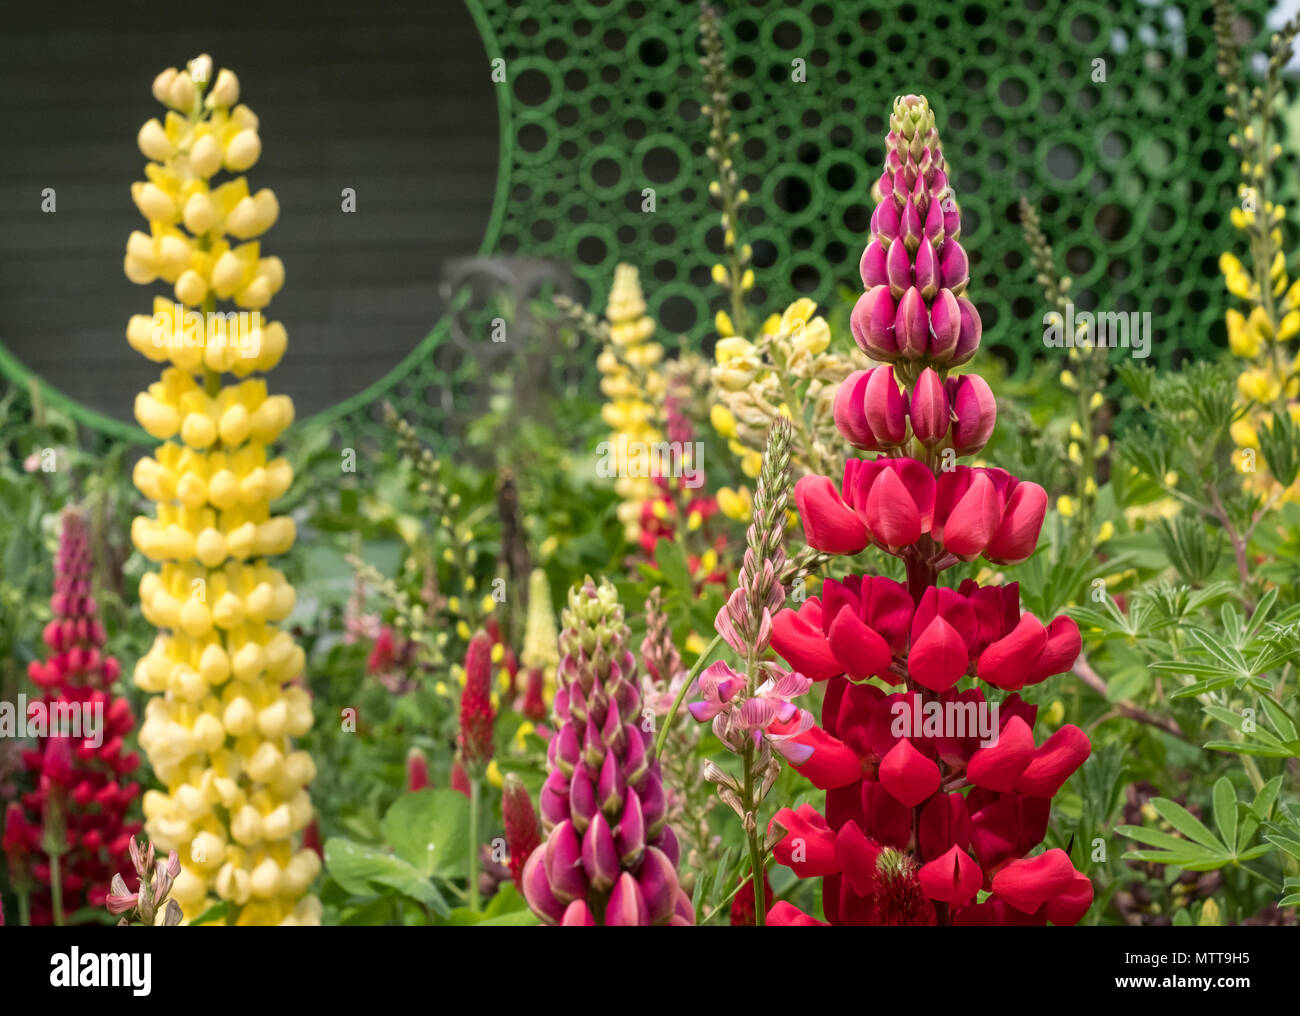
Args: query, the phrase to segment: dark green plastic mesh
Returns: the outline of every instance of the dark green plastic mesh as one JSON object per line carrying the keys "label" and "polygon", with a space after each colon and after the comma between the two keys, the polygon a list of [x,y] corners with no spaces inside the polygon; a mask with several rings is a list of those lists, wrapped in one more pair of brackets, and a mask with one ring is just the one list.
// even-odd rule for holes
{"label": "dark green plastic mesh", "polygon": [[[1209,2],[998,0],[899,3],[870,0],[718,0],[735,83],[733,124],[743,139],[742,175],[754,198],[742,234],[755,250],[756,305],[771,311],[804,294],[827,306],[843,286],[858,292],[857,262],[868,226],[871,184],[880,171],[887,114],[896,93],[922,92],[934,106],[964,218],[964,242],[972,263],[970,293],[983,315],[985,342],[1020,376],[1041,353],[1044,303],[1025,256],[1016,207],[1021,192],[1037,205],[1063,268],[1075,277],[1075,301],[1082,310],[1151,311],[1154,343],[1150,364],[1174,365],[1222,346],[1225,297],[1216,262],[1220,251],[1238,245],[1225,213],[1235,200],[1236,170],[1228,156]],[[698,4],[663,0],[482,0],[488,54],[505,57],[503,156],[509,163],[497,200],[503,217],[496,251],[503,256],[567,259],[596,309],[601,309],[618,260],[636,262],[665,339],[681,332],[697,350],[712,347],[712,313],[724,303],[708,272],[722,245],[716,214],[707,199],[706,122],[699,112]],[[446,332],[385,386],[389,396],[433,437],[454,441],[461,416],[482,402],[480,386],[463,387],[487,365],[471,351],[448,348]],[[372,402],[335,415],[341,430],[379,433]],[[1264,3],[1240,3],[1262,46]],[[594,386],[594,357],[568,367]],[[805,61],[807,81],[792,82],[793,60]],[[644,188],[654,188],[655,211],[643,212]],[[1094,81],[1094,60],[1104,60],[1105,81]]]}

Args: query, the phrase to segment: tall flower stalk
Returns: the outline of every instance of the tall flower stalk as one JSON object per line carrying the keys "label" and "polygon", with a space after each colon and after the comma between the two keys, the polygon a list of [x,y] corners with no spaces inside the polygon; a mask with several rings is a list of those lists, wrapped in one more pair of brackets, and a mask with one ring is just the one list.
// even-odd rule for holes
{"label": "tall flower stalk", "polygon": [[[139,739],[165,789],[145,794],[146,831],[160,849],[177,852],[182,867],[170,890],[187,919],[224,900],[232,924],[319,923],[320,902],[305,895],[321,867],[317,853],[296,847],[295,839],[313,818],[307,787],[316,772],[310,755],[292,746],[312,725],[311,697],[297,682],[306,666],[304,652],[280,626],[294,609],[295,590],[267,559],[288,552],[296,537],[293,519],[272,514],[271,504],[288,490],[294,474],[285,458],[268,458],[268,448],[294,420],[290,397],[268,394],[265,380],[249,376],[275,367],[286,348],[285,328],[261,313],[285,281],[281,259],[264,255],[258,238],[278,219],[278,201],[268,188],[252,193],[243,173],[262,152],[257,117],[239,99],[239,81],[229,69],[213,76],[212,59],[201,55],[182,70],[166,69],[154,82],[153,95],[169,109],[163,122],[152,118],[138,133],[147,179],[132,186],[132,196],[150,230],[130,234],[124,264],[128,279],[143,286],[162,280],[173,292],[155,299],[153,314],[132,316],[126,331],[130,346],[165,367],[160,380],[136,397],[135,417],[150,436],[165,443],[135,466],[134,483],[157,506],[153,516],[138,516],[131,527],[134,546],[156,567],[139,584],[143,614],[161,633],[134,671],[135,684],[151,694]],[[234,303],[232,313],[215,313],[219,300]]]}
{"label": "tall flower stalk", "polygon": [[548,776],[539,798],[545,841],[529,856],[522,873],[524,893],[531,908],[547,923],[566,925],[694,925],[694,912],[677,879],[679,846],[668,818],[660,765],[651,752],[650,734],[639,724],[641,700],[629,631],[613,585],[604,580],[598,587],[590,578],[571,589],[560,636],[561,660],[554,706],[555,731],[548,748]]}
{"label": "tall flower stalk", "polygon": [[[938,576],[950,566],[982,557],[996,564],[1016,564],[1032,555],[1044,519],[1046,492],[999,469],[956,464],[983,447],[994,427],[997,404],[979,375],[951,373],[974,356],[981,337],[979,315],[965,295],[969,263],[958,239],[961,219],[945,170],[933,112],[924,97],[909,95],[895,100],[869,243],[860,262],[865,291],[851,317],[855,340],[882,365],[848,377],[836,397],[836,421],[849,444],[878,455],[848,460],[841,485],[823,476],[804,476],[795,488],[807,543],[830,554],[856,555],[870,545],[903,560],[907,583],[857,574],[824,582],[820,595],[773,618],[771,640],[776,651],[807,678],[827,682],[821,722],[793,739],[808,754],[787,759],[827,795],[824,817],[809,805],[779,811],[772,823],[776,858],[801,877],[821,877],[824,914],[830,924],[1074,924],[1092,903],[1093,886],[1060,848],[1029,856],[1046,834],[1051,798],[1091,751],[1084,732],[1067,724],[1038,746],[1032,732],[1036,711],[1017,692],[1068,670],[1081,649],[1078,627],[1066,616],[1044,623],[1020,608],[1017,585],[943,587]],[[768,914],[774,924],[821,923],[782,901]]]}
{"label": "tall flower stalk", "polygon": [[[1071,421],[1066,452],[1075,480],[1074,494],[1063,494],[1057,501],[1057,511],[1074,522],[1074,541],[1085,550],[1109,537],[1113,527],[1107,519],[1095,534],[1093,525],[1098,489],[1097,475],[1100,462],[1110,449],[1109,436],[1102,432],[1101,410],[1104,405],[1104,392],[1110,373],[1105,353],[1077,341],[1087,338],[1084,327],[1079,325],[1081,334],[1068,348],[1068,364],[1059,377],[1062,386],[1075,395],[1075,419]],[[1023,235],[1030,252],[1037,279],[1051,308],[1057,327],[1064,328],[1072,279],[1058,274],[1052,247],[1042,229],[1037,211],[1023,195],[1019,205]]]}
{"label": "tall flower stalk", "polygon": [[[1231,428],[1246,489],[1262,501],[1250,524],[1280,501],[1300,502],[1300,484],[1293,476],[1282,482],[1257,460],[1260,452],[1269,460],[1277,442],[1295,444],[1300,420],[1300,359],[1293,342],[1300,334],[1300,282],[1289,279],[1284,234],[1286,209],[1276,202],[1276,165],[1283,152],[1278,140],[1278,122],[1285,99],[1283,74],[1292,57],[1300,19],[1292,19],[1272,38],[1262,87],[1250,88],[1243,74],[1240,49],[1234,34],[1235,9],[1229,0],[1214,0],[1215,26],[1218,49],[1217,70],[1223,79],[1227,101],[1224,112],[1235,128],[1228,141],[1242,170],[1238,205],[1231,210],[1230,221],[1245,239],[1249,254],[1245,263],[1232,251],[1221,254],[1220,265],[1229,294],[1239,300],[1243,309],[1229,308],[1226,318],[1229,348],[1247,363],[1236,383],[1243,406]],[[1219,521],[1230,535],[1244,579],[1246,572],[1244,547],[1248,539],[1216,505]]]}
{"label": "tall flower stalk", "polygon": [[726,54],[720,31],[717,11],[706,2],[701,4],[700,33],[702,48],[701,65],[708,102],[702,106],[701,113],[709,118],[710,130],[707,153],[717,176],[709,185],[709,194],[719,208],[726,262],[713,266],[713,278],[729,295],[731,311],[729,316],[720,312],[719,325],[724,322],[729,334],[749,335],[749,323],[746,305],[747,295],[754,285],[754,273],[749,264],[752,259],[752,250],[748,244],[740,245],[737,238],[741,214],[749,199],[748,193],[741,185],[735,162],[735,151],[739,146],[739,136],[731,130],[730,85]]}
{"label": "tall flower stalk", "polygon": [[[46,853],[47,860],[30,866],[39,886],[31,902],[31,920],[36,924],[63,924],[67,912],[103,905],[115,863],[125,858],[129,841],[140,825],[127,819],[141,788],[131,778],[140,763],[136,752],[124,752],[124,740],[136,722],[127,700],[112,693],[121,671],[117,660],[103,652],[105,634],[91,586],[92,567],[88,519],[82,509],[70,508],[63,512],[51,607],[53,617],[42,632],[49,658],[29,664],[28,675],[42,692],[42,706],[49,725],[23,760],[36,779],[36,789],[21,799],[32,821],[17,812],[12,818],[14,832],[5,834],[15,845]],[[80,716],[74,733],[52,729],[57,717]]]}
{"label": "tall flower stalk", "polygon": [[617,512],[629,543],[643,543],[643,514],[658,493],[651,455],[652,446],[663,440],[663,403],[666,382],[658,366],[663,357],[663,346],[654,340],[655,322],[648,314],[637,268],[629,264],[617,265],[606,309],[605,346],[596,362],[602,374],[601,389],[607,400],[602,409],[602,418],[610,428],[610,465],[620,502]]}
{"label": "tall flower stalk", "polygon": [[465,682],[460,703],[458,744],[460,761],[469,780],[470,821],[469,852],[469,894],[471,909],[479,910],[479,867],[482,784],[486,770],[494,755],[494,735],[495,713],[492,701],[492,641],[486,633],[478,632],[470,639],[465,662]]}
{"label": "tall flower stalk", "polygon": [[[777,753],[792,761],[805,761],[810,751],[792,739],[812,727],[813,717],[790,701],[808,691],[812,682],[768,659],[774,612],[784,604],[786,596],[779,577],[787,561],[782,544],[787,512],[790,463],[791,428],[785,418],[777,417],[771,428],[754,496],[753,518],[747,531],[747,547],[737,585],[715,620],[716,631],[744,663],[740,673],[723,660],[711,665],[698,677],[699,698],[688,707],[698,722],[712,721],[713,731],[726,748],[741,759],[739,778],[714,764],[706,764],[705,778],[717,787],[718,796],[741,818],[747,842],[753,883],[763,885],[767,849],[758,811],[780,772]],[[764,908],[755,908],[755,923],[764,924]]]}

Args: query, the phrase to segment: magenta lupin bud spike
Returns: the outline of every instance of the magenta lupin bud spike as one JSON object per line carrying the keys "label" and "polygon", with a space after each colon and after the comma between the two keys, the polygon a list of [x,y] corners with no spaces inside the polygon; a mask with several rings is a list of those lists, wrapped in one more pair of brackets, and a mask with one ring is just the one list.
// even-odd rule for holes
{"label": "magenta lupin bud spike", "polygon": [[[896,99],[886,142],[886,159],[877,187],[879,198],[871,219],[871,240],[860,264],[865,290],[851,318],[855,339],[869,356],[885,362],[921,361],[923,366],[948,367],[968,360],[978,345],[980,331],[974,306],[958,303],[969,282],[969,260],[957,242],[961,216],[951,189],[933,113],[923,96],[904,96]],[[889,301],[882,298],[880,287],[888,284]]]}
{"label": "magenta lupin bud spike", "polygon": [[629,726],[625,728],[626,748],[622,759],[624,781],[628,784],[634,784],[639,783],[647,770],[650,761],[646,744],[634,727]]}
{"label": "magenta lupin bud spike", "polygon": [[568,781],[561,770],[555,769],[548,777],[542,788],[539,798],[539,807],[544,827],[548,830],[570,818],[569,791]]}
{"label": "magenta lupin bud spike", "polygon": [[675,833],[670,825],[665,825],[655,846],[663,852],[675,869],[679,863],[680,855],[680,846]]}
{"label": "magenta lupin bud spike", "polygon": [[[676,840],[665,827],[666,808],[660,768],[649,751],[650,736],[625,718],[639,716],[637,661],[628,648],[630,637],[613,585],[588,581],[571,590],[559,641],[562,654],[554,703],[555,736],[548,754],[549,773],[539,801],[547,841],[530,856],[520,876],[530,907],[549,924],[693,924],[690,902],[678,885],[675,872]],[[655,888],[654,908],[648,907],[637,882],[647,864],[646,885]],[[671,853],[659,849],[655,860],[648,860],[649,844],[670,843]]]}
{"label": "magenta lupin bud spike", "polygon": [[856,342],[862,350],[875,359],[889,361],[897,359],[898,351],[895,322],[897,314],[895,302],[887,285],[879,285],[864,293],[855,306],[850,319],[851,330]]}
{"label": "magenta lupin bud spike", "polygon": [[887,199],[881,203],[873,214],[871,222],[871,231],[886,248],[892,245],[892,241],[898,236],[900,224],[899,212],[892,200]]}
{"label": "magenta lupin bud spike", "polygon": [[957,346],[952,356],[950,366],[958,366],[964,364],[972,358],[979,347],[982,331],[982,324],[977,310],[970,301],[963,297],[958,299],[960,311],[960,328]]}

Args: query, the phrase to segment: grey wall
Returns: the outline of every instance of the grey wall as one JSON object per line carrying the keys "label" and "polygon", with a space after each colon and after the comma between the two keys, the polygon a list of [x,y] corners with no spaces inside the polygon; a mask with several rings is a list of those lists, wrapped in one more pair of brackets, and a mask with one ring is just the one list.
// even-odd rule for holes
{"label": "grey wall", "polygon": [[[129,230],[146,227],[130,199],[129,185],[144,174],[135,136],[143,121],[164,111],[149,92],[154,74],[204,51],[238,73],[244,101],[260,116],[264,155],[248,174],[251,188],[273,187],[281,204],[280,222],[263,238],[264,252],[282,257],[288,280],[267,311],[288,328],[289,351],[270,383],[295,397],[300,417],[336,403],[380,378],[425,336],[441,313],[438,282],[443,261],[476,253],[489,223],[498,165],[498,115],[487,55],[472,18],[460,0],[182,3],[178,2],[14,3],[4,0],[0,41],[0,341],[23,362],[65,393],[111,416],[129,420],[134,393],[156,378],[159,369],[128,348],[123,331],[131,313],[150,313],[153,293],[169,294],[170,286],[133,286],[121,272],[122,255]],[[340,190],[356,188],[357,214],[341,213]],[[41,190],[56,188],[57,213],[41,214]]]}

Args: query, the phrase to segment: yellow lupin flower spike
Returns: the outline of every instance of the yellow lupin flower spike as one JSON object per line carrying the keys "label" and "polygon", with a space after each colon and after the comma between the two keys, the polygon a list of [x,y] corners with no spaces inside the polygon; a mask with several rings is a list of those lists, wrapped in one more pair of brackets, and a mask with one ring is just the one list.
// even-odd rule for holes
{"label": "yellow lupin flower spike", "polygon": [[[281,627],[296,603],[292,585],[264,559],[287,552],[296,538],[292,518],[273,515],[270,503],[288,491],[293,473],[286,459],[268,459],[267,448],[294,419],[290,397],[268,394],[264,379],[248,377],[276,366],[286,349],[285,329],[260,314],[285,281],[280,258],[263,256],[257,238],[274,224],[280,208],[268,189],[253,193],[242,175],[212,185],[218,172],[237,174],[255,165],[261,151],[257,117],[239,101],[239,80],[227,69],[212,78],[212,59],[202,56],[155,78],[153,94],[170,112],[145,124],[136,140],[150,162],[131,195],[150,227],[129,237],[123,270],[134,283],[171,283],[171,298],[155,297],[152,315],[135,315],[127,326],[127,342],[148,359],[166,365],[159,380],[136,398],[136,419],[162,446],[135,466],[134,485],[156,505],[155,515],[135,518],[131,535],[136,548],[157,566],[140,580],[141,612],[161,632],[134,672],[135,684],[151,694],[138,738],[165,790],[150,790],[142,801],[147,832],[162,851],[177,850],[183,867],[171,890],[188,920],[224,900],[230,924],[319,924],[322,907],[308,891],[321,870],[318,854],[297,844],[313,813],[307,788],[316,773],[312,758],[292,743],[313,725],[310,695],[292,682],[304,673],[305,653]],[[217,313],[217,300],[231,301],[234,311]],[[244,380],[222,387],[225,373]]]}
{"label": "yellow lupin flower spike", "polygon": [[662,346],[652,340],[656,325],[647,310],[637,268],[628,264],[618,264],[607,304],[608,343],[597,362],[602,374],[602,391],[608,399],[602,408],[602,418],[610,428],[610,472],[616,477],[614,487],[620,498],[618,515],[629,543],[640,539],[643,503],[653,500],[659,492],[652,474],[652,447],[663,439],[657,424],[665,386],[664,376],[656,368],[663,355]]}

